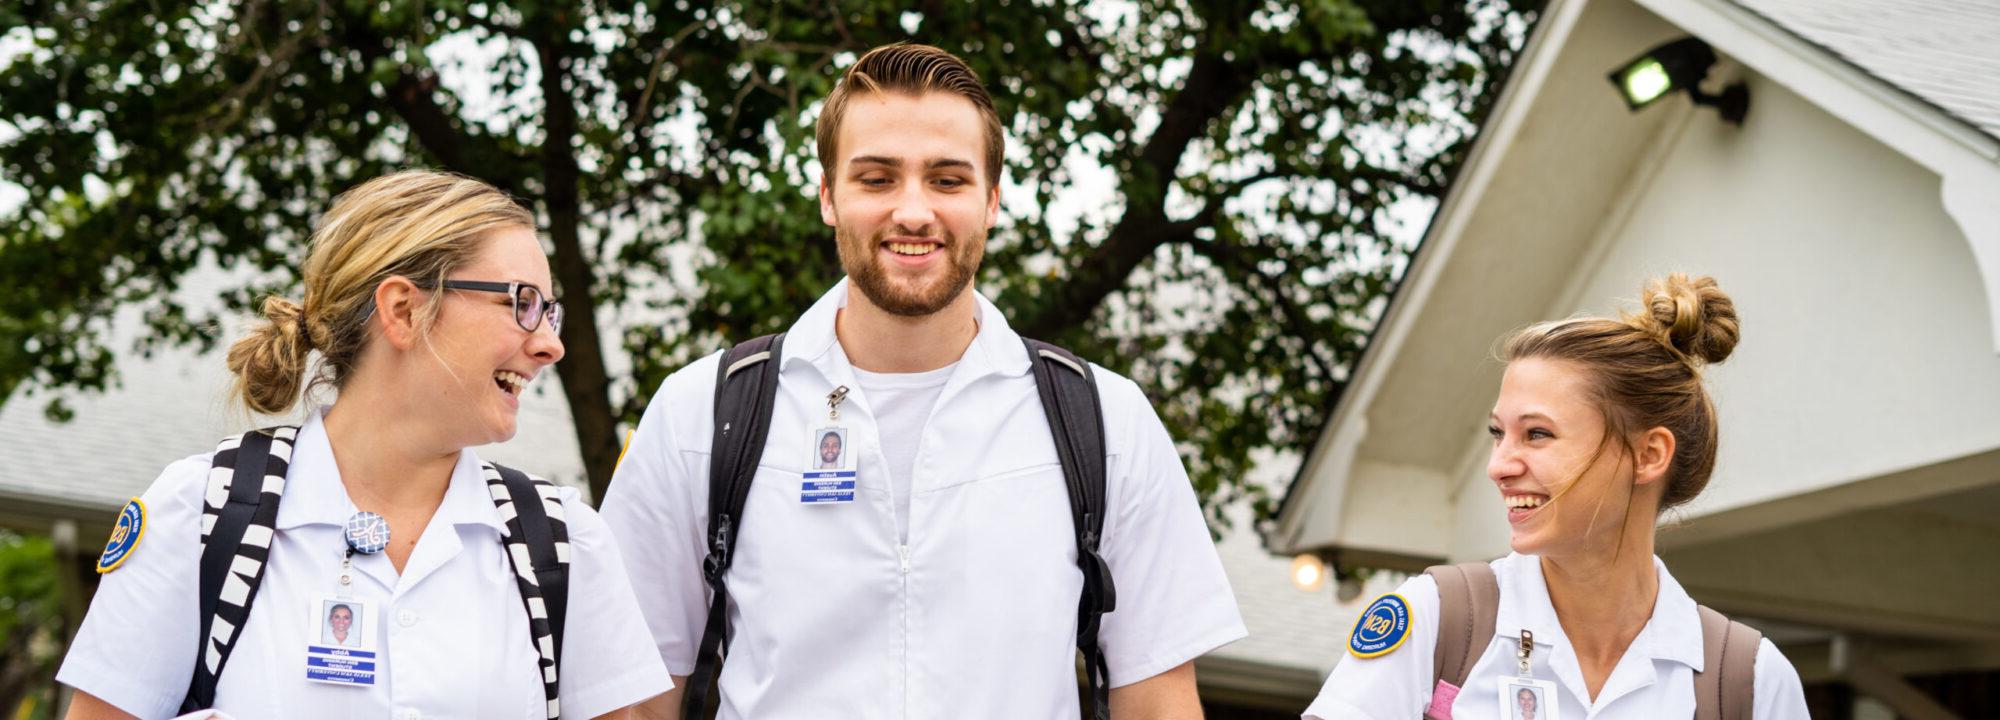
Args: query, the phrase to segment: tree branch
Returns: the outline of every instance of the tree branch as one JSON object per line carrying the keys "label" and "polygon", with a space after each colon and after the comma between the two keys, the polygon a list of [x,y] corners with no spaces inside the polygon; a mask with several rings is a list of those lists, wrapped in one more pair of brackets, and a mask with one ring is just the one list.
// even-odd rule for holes
{"label": "tree branch", "polygon": [[[446,169],[481,179],[517,197],[523,197],[523,170],[533,161],[514,153],[490,139],[464,132],[453,123],[454,118],[437,103],[434,96],[439,83],[435,75],[419,76],[406,65],[401,67],[395,80],[386,87],[384,101],[407,124],[418,143]],[[389,40],[367,28],[365,19],[342,15],[340,19],[343,41],[362,54],[364,68],[390,55]]]}
{"label": "tree branch", "polygon": [[1324,333],[1316,329],[1306,310],[1285,292],[1285,282],[1262,271],[1256,264],[1264,258],[1252,257],[1252,248],[1219,237],[1215,242],[1191,243],[1191,249],[1223,268],[1234,267],[1250,277],[1273,301],[1279,312],[1279,319],[1287,334],[1299,338],[1306,343],[1305,353],[1322,378],[1334,383],[1333,363],[1322,357],[1313,347],[1313,339]]}
{"label": "tree branch", "polygon": [[1056,337],[1085,321],[1107,296],[1122,286],[1133,271],[1167,240],[1176,227],[1164,215],[1164,199],[1186,148],[1251,87],[1251,78],[1216,54],[1197,54],[1179,93],[1169,103],[1155,132],[1139,153],[1134,175],[1124,182],[1126,210],[1108,237],[1029,311],[1017,325],[1025,336]]}

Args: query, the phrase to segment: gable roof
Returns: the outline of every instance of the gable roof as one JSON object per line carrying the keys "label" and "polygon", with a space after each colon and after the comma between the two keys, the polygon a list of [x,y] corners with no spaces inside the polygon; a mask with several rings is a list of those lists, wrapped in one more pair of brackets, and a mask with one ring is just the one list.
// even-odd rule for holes
{"label": "gable roof", "polygon": [[2000,140],[2000,4],[1983,0],[1734,0],[1738,4],[1800,38],[1993,137]]}
{"label": "gable roof", "polygon": [[[1547,145],[1557,135],[1572,146],[1552,156],[1595,158],[1570,170],[1602,170],[1604,166],[1640,162],[1628,155],[1611,158],[1603,154],[1629,145],[1604,145],[1572,85],[1588,74],[1591,97],[1610,90],[1600,87],[1603,70],[1656,42],[1686,35],[1701,37],[1729,60],[1721,71],[1724,81],[1745,70],[1765,77],[1944,178],[1943,203],[1969,240],[1990,291],[1987,299],[1996,349],[2000,349],[2000,208],[1985,201],[2000,189],[2000,72],[2000,43],[1980,43],[1981,38],[2000,37],[2000,5],[1978,6],[1984,0],[1614,0],[1551,0],[1536,20],[1525,47],[1496,87],[1500,94],[1479,127],[1472,149],[1456,170],[1403,275],[1397,279],[1346,384],[1328,400],[1326,422],[1305,453],[1264,532],[1265,549],[1276,554],[1303,551],[1297,535],[1309,516],[1340,515],[1341,501],[1316,504],[1295,496],[1309,493],[1321,463],[1349,461],[1360,438],[1409,436],[1407,426],[1369,428],[1357,407],[1367,407],[1389,366],[1420,362],[1423,352],[1402,352],[1404,332],[1440,278],[1435,271],[1455,253],[1471,216],[1487,204],[1538,200],[1489,185],[1501,166],[1513,162],[1512,173],[1552,160],[1547,146],[1536,157],[1519,157],[1519,143]],[[1576,29],[1586,9],[1629,17],[1634,10],[1671,27],[1669,36],[1652,29],[1624,35],[1597,21],[1582,33]],[[1425,381],[1424,393],[1434,397],[1454,392],[1447,382]],[[1634,114],[1628,124],[1658,123],[1662,113]],[[1624,131],[1647,137],[1659,129],[1655,125]],[[1601,188],[1603,177],[1580,180],[1583,187]],[[1603,57],[1607,45],[1622,47],[1615,59]],[[1462,316],[1488,312],[1484,305]]]}

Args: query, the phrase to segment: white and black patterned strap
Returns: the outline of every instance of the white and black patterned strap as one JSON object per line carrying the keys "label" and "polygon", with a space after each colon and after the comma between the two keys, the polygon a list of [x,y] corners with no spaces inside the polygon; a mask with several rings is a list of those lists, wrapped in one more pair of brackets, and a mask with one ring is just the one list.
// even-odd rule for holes
{"label": "white and black patterned strap", "polygon": [[566,613],[570,553],[564,511],[555,484],[494,463],[483,463],[483,473],[504,525],[503,541],[527,611],[533,642],[539,655],[546,700],[546,716],[552,720],[560,717],[559,668]]}
{"label": "white and black patterned strap", "polygon": [[223,440],[218,447],[206,485],[201,528],[203,547],[200,565],[200,636],[203,643],[181,712],[211,708],[218,679],[248,617],[269,556],[279,500],[283,492],[298,427],[282,426],[249,432]]}

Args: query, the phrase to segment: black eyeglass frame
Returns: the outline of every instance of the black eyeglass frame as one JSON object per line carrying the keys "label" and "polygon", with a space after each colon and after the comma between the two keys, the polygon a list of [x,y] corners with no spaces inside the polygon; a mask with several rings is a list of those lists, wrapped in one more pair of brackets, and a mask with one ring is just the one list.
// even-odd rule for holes
{"label": "black eyeglass frame", "polygon": [[[517,325],[530,333],[537,331],[545,318],[559,336],[566,313],[559,299],[543,295],[537,286],[517,281],[504,282],[465,280],[444,280],[434,286],[448,289],[506,294],[509,298]],[[532,324],[522,320],[523,315],[521,306],[523,290],[534,293],[543,305],[542,311],[534,315]],[[428,290],[434,287],[430,282],[414,282],[418,287]]]}

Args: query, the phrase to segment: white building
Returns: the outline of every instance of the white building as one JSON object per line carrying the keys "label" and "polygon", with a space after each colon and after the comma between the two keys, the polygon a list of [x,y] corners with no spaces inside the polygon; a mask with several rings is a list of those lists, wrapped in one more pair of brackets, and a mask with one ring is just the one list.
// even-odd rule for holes
{"label": "white building", "polygon": [[[1691,507],[1666,519],[1658,550],[1697,600],[1766,627],[1811,684],[1833,682],[1914,718],[1943,711],[1903,677],[1942,672],[1991,690],[2000,654],[2000,374],[2000,3],[1980,0],[1557,0],[1550,3],[1352,376],[1264,540],[1274,554],[1316,553],[1340,568],[1418,569],[1436,562],[1492,558],[1508,551],[1497,491],[1483,473],[1489,442],[1482,430],[1503,368],[1492,356],[1496,338],[1533,321],[1632,307],[1643,279],[1675,270],[1715,276],[1737,303],[1744,335],[1735,355],[1709,373],[1724,433],[1714,482]],[[1706,88],[1746,82],[1751,105],[1740,128],[1680,94],[1630,112],[1606,76],[1650,48],[1689,35],[1707,42],[1721,58]]]}

